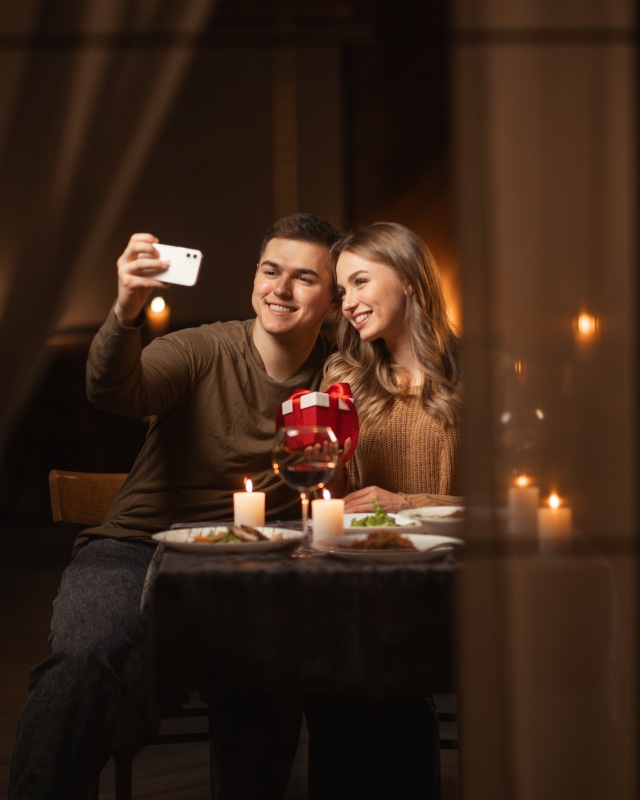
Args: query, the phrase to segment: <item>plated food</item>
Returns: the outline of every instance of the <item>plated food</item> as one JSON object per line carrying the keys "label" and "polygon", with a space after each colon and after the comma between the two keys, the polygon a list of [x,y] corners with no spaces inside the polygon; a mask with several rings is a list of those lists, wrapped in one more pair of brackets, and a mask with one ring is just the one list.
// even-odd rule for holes
{"label": "plated food", "polygon": [[372,513],[346,513],[343,518],[345,533],[359,530],[365,527],[369,532],[374,531],[392,529],[401,532],[414,532],[422,529],[422,524],[417,520],[401,517],[401,514],[389,513],[385,512],[380,505],[376,499],[372,505]]}
{"label": "plated food", "polygon": [[197,542],[222,543],[254,542],[261,541],[274,541],[282,538],[282,534],[275,534],[270,537],[265,536],[261,531],[256,528],[245,525],[229,525],[222,528],[207,529],[203,532],[198,533],[193,540]]}
{"label": "plated food", "polygon": [[368,534],[365,538],[342,544],[339,541],[336,546],[362,550],[399,549],[409,549],[416,550],[415,546],[411,540],[397,531],[391,530],[377,530]]}
{"label": "plated food", "polygon": [[152,538],[156,541],[176,550],[191,553],[212,554],[241,554],[267,552],[283,548],[295,547],[301,543],[302,533],[294,530],[272,527],[258,527],[227,525],[172,529],[154,534]]}
{"label": "plated food", "polygon": [[370,532],[380,530],[384,531],[390,529],[401,532],[415,532],[422,529],[422,523],[416,520],[405,518],[401,518],[399,514],[388,514],[394,525],[386,524],[378,526],[370,522],[366,525],[361,524],[361,520],[372,515],[361,513],[353,513],[351,514],[344,514],[344,527],[345,533],[363,531]]}
{"label": "plated food", "polygon": [[399,520],[400,514],[389,513],[385,512],[376,499],[373,503],[373,513],[351,513],[344,514],[344,522],[345,532],[349,532],[361,528],[365,528],[369,531],[387,530],[391,528],[397,531],[415,531],[421,529],[421,523],[417,520],[405,518]]}
{"label": "plated food", "polygon": [[373,514],[365,514],[353,515],[350,524],[353,527],[373,527],[377,528],[386,527],[396,527],[397,523],[394,517],[384,511],[377,500],[373,501]]}
{"label": "plated food", "polygon": [[447,554],[455,547],[463,544],[462,540],[452,537],[418,533],[402,534],[396,530],[392,531],[388,530],[369,533],[346,533],[342,536],[333,537],[314,542],[312,546],[318,552],[338,558],[365,561],[421,561],[434,559]]}

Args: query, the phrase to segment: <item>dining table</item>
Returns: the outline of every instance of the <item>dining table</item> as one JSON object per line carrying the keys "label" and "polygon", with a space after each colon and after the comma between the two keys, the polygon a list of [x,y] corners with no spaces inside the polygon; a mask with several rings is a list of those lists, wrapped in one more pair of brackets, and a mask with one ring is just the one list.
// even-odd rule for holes
{"label": "dining table", "polygon": [[455,692],[455,638],[454,631],[456,580],[460,567],[455,551],[447,550],[433,557],[375,559],[343,557],[298,546],[257,552],[226,553],[210,545],[208,552],[192,552],[159,545],[156,573],[147,593],[138,628],[122,670],[119,691],[113,711],[112,750],[123,756],[134,755],[156,731],[160,718],[178,709],[195,692],[214,688],[378,696],[422,695]]}

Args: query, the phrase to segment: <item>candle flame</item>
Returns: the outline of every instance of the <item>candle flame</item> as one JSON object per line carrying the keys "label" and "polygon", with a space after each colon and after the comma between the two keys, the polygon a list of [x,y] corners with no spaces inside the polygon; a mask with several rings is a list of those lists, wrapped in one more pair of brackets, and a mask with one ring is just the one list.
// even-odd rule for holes
{"label": "candle flame", "polygon": [[162,312],[165,308],[165,303],[164,299],[160,296],[155,296],[151,302],[150,306],[152,313],[158,313]]}
{"label": "candle flame", "polygon": [[252,479],[245,479],[245,488],[246,492],[252,492],[253,488],[253,484],[251,480]]}
{"label": "candle flame", "polygon": [[327,500],[331,498],[331,494],[329,490],[325,488],[323,491],[323,496],[325,500]]}
{"label": "candle flame", "polygon": [[560,505],[560,499],[556,493],[553,493],[549,498],[548,502],[550,507],[554,509],[557,509]]}
{"label": "candle flame", "polygon": [[524,488],[528,486],[530,482],[530,479],[525,475],[521,475],[517,477],[515,481],[515,485],[519,487]]}

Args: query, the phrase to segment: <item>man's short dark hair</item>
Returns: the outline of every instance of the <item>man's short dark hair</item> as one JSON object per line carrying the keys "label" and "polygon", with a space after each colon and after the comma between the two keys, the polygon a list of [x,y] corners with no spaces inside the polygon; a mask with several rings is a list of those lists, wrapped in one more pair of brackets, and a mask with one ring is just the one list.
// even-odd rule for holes
{"label": "man's short dark hair", "polygon": [[269,242],[274,238],[280,238],[323,245],[330,249],[335,242],[340,238],[340,233],[329,221],[317,215],[308,213],[296,213],[278,220],[269,227],[262,243],[259,258],[261,258]]}

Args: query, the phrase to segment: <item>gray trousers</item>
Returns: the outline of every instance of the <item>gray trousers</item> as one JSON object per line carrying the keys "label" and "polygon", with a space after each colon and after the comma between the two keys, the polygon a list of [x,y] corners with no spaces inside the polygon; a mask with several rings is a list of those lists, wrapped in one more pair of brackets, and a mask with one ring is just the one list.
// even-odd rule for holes
{"label": "gray trousers", "polygon": [[140,614],[141,599],[147,574],[156,546],[150,543],[109,539],[96,539],[83,547],[65,570],[54,603],[49,643],[51,655],[31,670],[28,698],[20,718],[13,755],[8,796],[9,800],[74,800],[85,795],[108,760],[107,710],[116,692],[119,674]]}

